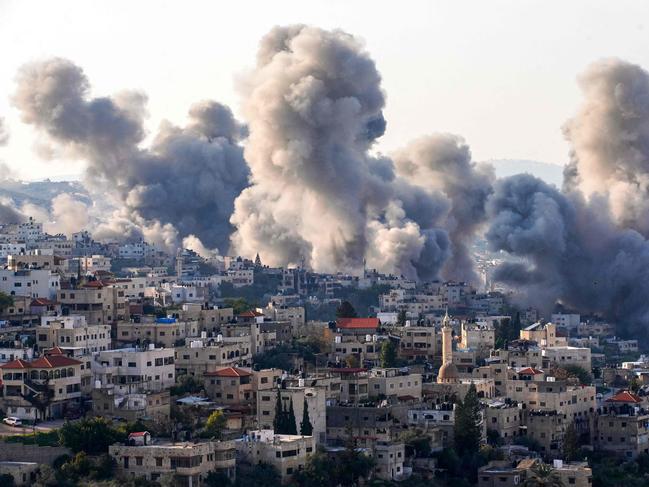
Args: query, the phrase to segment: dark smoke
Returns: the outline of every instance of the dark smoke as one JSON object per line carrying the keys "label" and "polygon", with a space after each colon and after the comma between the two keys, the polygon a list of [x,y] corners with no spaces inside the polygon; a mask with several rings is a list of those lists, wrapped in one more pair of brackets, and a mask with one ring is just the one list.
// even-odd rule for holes
{"label": "dark smoke", "polygon": [[26,65],[20,70],[17,79],[18,88],[12,101],[21,111],[23,120],[42,130],[56,143],[69,150],[71,154],[87,161],[87,179],[93,186],[113,191],[126,210],[122,213],[132,220],[140,220],[151,228],[167,229],[158,238],[167,240],[171,224],[182,237],[194,234],[206,245],[226,251],[232,229],[228,221],[234,209],[233,200],[247,184],[248,170],[243,157],[243,149],[238,145],[247,132],[234,118],[229,108],[208,100],[197,104],[189,110],[190,123],[183,129],[164,122],[148,150],[139,147],[145,135],[143,126],[146,98],[142,93],[124,92],[111,97],[93,98],[89,97],[89,83],[82,69],[67,60],[57,58]]}

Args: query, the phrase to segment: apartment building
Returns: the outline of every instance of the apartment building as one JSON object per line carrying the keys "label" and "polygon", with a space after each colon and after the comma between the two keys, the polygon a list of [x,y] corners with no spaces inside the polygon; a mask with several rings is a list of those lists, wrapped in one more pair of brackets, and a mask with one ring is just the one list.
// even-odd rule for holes
{"label": "apartment building", "polygon": [[252,371],[234,367],[229,367],[210,372],[203,373],[205,388],[208,396],[220,404],[233,405],[241,405],[252,404],[254,400],[253,386],[252,381]]}
{"label": "apartment building", "polygon": [[186,339],[185,346],[179,346],[174,348],[177,375],[187,375],[200,378],[204,375],[228,366],[243,366],[250,363],[252,356],[251,336],[231,337],[224,337],[220,335],[215,338],[198,338]]}
{"label": "apartment building", "polygon": [[402,397],[418,399],[422,398],[422,378],[421,374],[402,373],[398,368],[373,368],[369,374],[368,386],[370,395],[374,397],[394,397],[398,398]]}
{"label": "apartment building", "polygon": [[14,296],[14,295],[25,296],[31,298],[44,298],[55,299],[60,288],[60,275],[48,269],[24,269],[20,270],[0,269],[0,292]]}
{"label": "apartment building", "polygon": [[271,428],[251,431],[242,439],[235,441],[237,452],[242,460],[251,464],[266,463],[274,466],[280,474],[282,484],[288,484],[291,480],[294,473],[303,469],[306,464],[308,456],[315,451],[315,440],[313,436],[288,435],[275,434]]}
{"label": "apartment building", "polygon": [[649,453],[649,410],[645,407],[641,398],[628,390],[622,390],[605,401],[603,406],[598,411],[595,439],[595,445],[598,449],[613,453],[621,457],[632,459],[643,453]]}
{"label": "apartment building", "polygon": [[547,347],[542,350],[543,368],[550,369],[555,367],[572,366],[578,366],[590,372],[592,366],[591,357],[591,349],[586,347],[562,346],[556,346],[554,347]]}
{"label": "apartment building", "polygon": [[110,325],[88,325],[83,315],[78,316],[43,316],[41,319],[41,325],[36,328],[36,342],[40,350],[57,346],[67,348],[80,348],[82,354],[87,354],[107,350],[111,348],[111,329]]}
{"label": "apartment building", "polygon": [[[69,408],[76,407],[79,403],[81,396],[81,368],[82,362],[62,355],[58,354],[41,357],[31,361],[19,359],[0,365],[2,376],[2,395],[1,402],[2,408],[8,415],[26,419],[61,418]],[[44,410],[38,410],[39,397],[49,396],[49,403]]]}
{"label": "apartment building", "polygon": [[535,341],[541,348],[565,346],[567,345],[567,341],[566,337],[562,337],[557,334],[557,325],[553,323],[545,323],[537,322],[521,330],[520,331],[520,340]]}
{"label": "apartment building", "polygon": [[60,289],[56,294],[56,299],[60,304],[64,314],[84,315],[88,324],[111,324],[120,321],[127,321],[130,317],[129,313],[128,300],[123,289],[118,288],[109,283],[101,281],[90,281],[82,287],[74,289]]}
{"label": "apartment building", "polygon": [[410,326],[399,327],[395,331],[401,338],[400,342],[399,355],[407,359],[414,359],[421,356],[430,361],[441,355],[441,334],[432,326]]}
{"label": "apartment building", "polygon": [[117,322],[114,326],[116,330],[116,341],[122,343],[151,343],[168,348],[172,348],[179,342],[183,342],[186,337],[198,337],[200,333],[199,325],[197,321],[181,321],[174,318],[156,318],[144,316],[139,319],[131,321]]}
{"label": "apartment building", "polygon": [[470,323],[462,322],[461,327],[461,342],[458,344],[460,349],[477,351],[478,358],[483,359],[490,355],[491,350],[495,348],[495,327],[489,323],[484,322],[476,323]]}
{"label": "apartment building", "polygon": [[140,432],[129,435],[129,444],[117,444],[109,446],[109,455],[114,458],[118,475],[125,479],[143,477],[150,481],[160,481],[166,476],[174,476],[177,485],[184,487],[199,487],[203,485],[207,475],[211,472],[221,472],[233,481],[235,477],[236,451],[233,441],[223,441],[184,442],[180,443],[168,442],[158,440],[141,442],[136,440],[142,436],[146,436],[147,432]]}

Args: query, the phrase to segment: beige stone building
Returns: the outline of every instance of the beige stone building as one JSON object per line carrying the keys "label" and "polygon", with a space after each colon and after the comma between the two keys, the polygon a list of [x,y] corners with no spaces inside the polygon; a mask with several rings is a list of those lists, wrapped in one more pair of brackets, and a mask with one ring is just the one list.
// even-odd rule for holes
{"label": "beige stone building", "polygon": [[136,441],[133,433],[130,438],[131,444],[122,445],[118,444],[109,447],[109,454],[115,459],[118,477],[126,478],[144,477],[148,480],[159,481],[165,477],[175,476],[180,487],[200,487],[209,473],[214,471],[223,473],[231,479],[235,479],[236,452],[234,443],[230,441],[207,441],[193,443],[189,442],[177,443],[158,441],[154,441],[148,444],[135,444],[140,442]]}
{"label": "beige stone building", "polygon": [[83,287],[75,289],[61,289],[57,291],[56,296],[64,313],[84,316],[88,325],[101,324],[110,324],[130,320],[128,299],[125,295],[124,290],[102,281],[90,281]]}
{"label": "beige stone building", "polygon": [[160,318],[156,319],[143,317],[139,322],[130,321],[128,322],[120,322],[116,324],[116,341],[123,343],[151,343],[168,348],[174,347],[179,341],[183,341],[188,337],[198,337],[200,334],[200,328],[197,321],[179,321],[174,318]]}
{"label": "beige stone building", "polygon": [[0,461],[0,475],[11,475],[14,481],[14,485],[18,487],[29,486],[33,485],[37,479],[40,466],[38,463],[34,462],[10,461]]}
{"label": "beige stone building", "polygon": [[254,465],[261,463],[266,463],[274,466],[280,473],[282,484],[287,484],[291,481],[293,474],[303,469],[307,461],[308,456],[315,451],[315,440],[313,436],[288,435],[274,434],[273,430],[262,429],[251,431],[242,439],[235,442],[238,455],[241,460]]}
{"label": "beige stone building", "polygon": [[[493,461],[478,470],[478,487],[517,487],[525,484],[526,480],[532,478],[534,474],[533,470],[540,460],[532,459],[520,460],[516,466],[512,466],[510,462],[506,461]],[[569,463],[559,460],[555,460],[552,466],[553,473],[562,484],[566,486],[589,487],[592,485],[592,471],[585,462],[579,462]]]}
{"label": "beige stone building", "polygon": [[589,372],[590,372],[592,367],[591,360],[591,349],[584,347],[562,346],[547,347],[542,350],[543,363],[543,367],[547,369],[557,367],[561,367],[569,365],[578,366]]}
{"label": "beige stone building", "polygon": [[36,342],[40,350],[54,347],[77,348],[81,349],[82,354],[90,354],[94,352],[107,350],[111,348],[111,326],[106,324],[89,325],[82,314],[77,316],[60,316],[56,317],[44,316],[41,320],[41,325],[36,328]]}
{"label": "beige stone building", "polygon": [[394,330],[401,338],[399,351],[399,355],[407,359],[415,359],[418,357],[423,357],[427,360],[431,361],[440,355],[441,345],[441,336],[433,326],[414,326],[409,326],[399,327]]}
{"label": "beige stone building", "polygon": [[566,346],[567,344],[567,338],[558,336],[556,324],[550,323],[542,324],[544,323],[537,322],[521,330],[520,331],[520,339],[536,342],[541,348],[549,347]]}
{"label": "beige stone building", "polygon": [[395,368],[374,368],[370,370],[368,383],[369,393],[372,397],[384,396],[385,397],[404,397],[408,396],[417,399],[421,399],[422,395],[422,378],[421,374],[401,373],[399,369]]}
{"label": "beige stone building", "polygon": [[[2,374],[2,397],[0,401],[1,406],[8,416],[16,416],[23,419],[61,418],[68,409],[78,407],[81,396],[81,368],[82,362],[59,354],[40,357],[30,362],[19,359],[0,365],[0,370]],[[44,411],[39,411],[35,402],[46,395],[50,395],[49,404]]]}
{"label": "beige stone building", "polygon": [[177,375],[188,375],[201,379],[204,374],[213,372],[222,368],[232,366],[241,366],[248,365],[252,358],[250,336],[245,335],[238,337],[222,337],[206,339],[187,339],[186,344],[175,348],[176,369]]}
{"label": "beige stone building", "polygon": [[595,439],[596,448],[610,452],[625,458],[632,459],[643,453],[649,453],[649,413],[640,397],[624,389],[606,400],[598,412]]}
{"label": "beige stone building", "polygon": [[495,343],[495,329],[493,325],[485,322],[479,323],[470,323],[462,322],[461,327],[461,341],[459,345],[459,349],[476,351],[478,359],[483,359],[489,356],[491,351],[494,347]]}

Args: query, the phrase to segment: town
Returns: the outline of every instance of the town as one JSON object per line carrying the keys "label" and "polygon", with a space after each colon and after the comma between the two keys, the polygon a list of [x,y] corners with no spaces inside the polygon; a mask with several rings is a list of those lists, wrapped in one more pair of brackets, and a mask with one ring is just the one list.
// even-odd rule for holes
{"label": "town", "polygon": [[0,408],[1,414],[0,485],[111,485],[154,486],[297,485],[301,486],[372,485],[476,485],[480,486],[555,485],[586,487],[614,477],[630,486],[646,485],[649,460],[649,358],[635,338],[618,336],[617,323],[576,310],[558,309],[546,316],[538,309],[517,307],[510,297],[513,290],[491,283],[489,257],[474,251],[482,277],[480,284],[416,281],[367,269],[360,275],[314,273],[302,267],[268,267],[261,258],[202,256],[190,249],[180,249],[174,254],[145,241],[98,243],[87,230],[69,236],[45,234],[42,223],[31,218],[18,224],[0,223]]}

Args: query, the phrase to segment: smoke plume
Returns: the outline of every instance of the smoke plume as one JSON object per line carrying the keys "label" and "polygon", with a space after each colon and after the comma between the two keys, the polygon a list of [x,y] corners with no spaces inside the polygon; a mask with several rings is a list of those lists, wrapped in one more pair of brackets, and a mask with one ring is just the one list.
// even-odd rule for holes
{"label": "smoke plume", "polygon": [[341,31],[326,31],[304,25],[273,29],[261,42],[255,68],[242,85],[244,116],[251,130],[244,154],[250,166],[252,185],[237,198],[231,222],[237,229],[233,236],[234,247],[243,255],[259,255],[271,265],[304,264],[318,271],[358,270],[364,262],[385,272],[402,274],[414,278],[433,278],[450,253],[447,234],[436,225],[448,209],[446,201],[396,176],[392,160],[370,156],[371,145],[384,133],[386,124],[382,112],[385,100],[376,66],[357,39]]}
{"label": "smoke plume", "polygon": [[10,135],[5,121],[3,117],[0,117],[0,146],[3,146],[7,144],[9,140]]}
{"label": "smoke plume", "polygon": [[[237,122],[228,108],[213,101],[200,102],[189,109],[189,124],[183,128],[163,122],[149,149],[139,148],[145,136],[144,124],[146,97],[140,92],[123,92],[111,97],[92,98],[89,94],[90,85],[82,69],[65,59],[55,58],[25,65],[17,76],[17,89],[12,101],[21,111],[22,119],[46,133],[53,142],[74,156],[87,161],[87,181],[95,187],[110,191],[125,209],[124,214],[131,218],[143,221],[146,226],[165,228],[170,225],[182,236],[193,234],[209,245],[226,251],[232,229],[228,221],[233,210],[233,200],[247,184],[248,172],[239,143],[247,131]],[[167,228],[162,239],[169,240],[171,230]]]}

